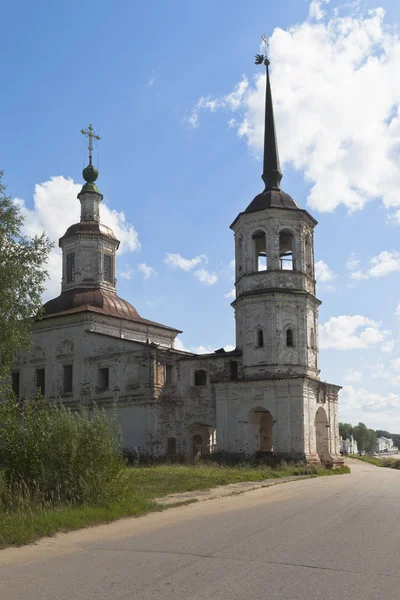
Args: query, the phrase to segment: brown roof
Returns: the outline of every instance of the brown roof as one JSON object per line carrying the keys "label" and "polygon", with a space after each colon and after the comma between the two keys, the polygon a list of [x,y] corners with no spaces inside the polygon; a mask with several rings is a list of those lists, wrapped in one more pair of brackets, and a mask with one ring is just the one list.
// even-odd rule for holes
{"label": "brown roof", "polygon": [[109,291],[98,289],[75,289],[70,291],[66,291],[62,293],[56,298],[51,300],[44,304],[43,309],[43,318],[73,314],[86,311],[94,312],[120,318],[145,324],[152,325],[179,332],[179,330],[142,318],[133,306],[127,301],[122,299],[114,293]]}
{"label": "brown roof", "polygon": [[66,232],[60,239],[60,240],[68,238],[78,234],[99,236],[100,235],[113,238],[115,240],[117,240],[111,228],[96,221],[82,221],[72,225],[68,228]]}
{"label": "brown roof", "polygon": [[300,208],[294,200],[286,193],[280,189],[269,189],[257,195],[245,210],[246,213],[254,212],[268,208],[282,208],[298,210]]}

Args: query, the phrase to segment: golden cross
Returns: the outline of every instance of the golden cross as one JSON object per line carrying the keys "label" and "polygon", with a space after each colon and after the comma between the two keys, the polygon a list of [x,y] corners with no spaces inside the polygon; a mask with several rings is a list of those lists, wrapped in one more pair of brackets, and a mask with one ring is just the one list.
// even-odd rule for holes
{"label": "golden cross", "polygon": [[88,128],[87,130],[83,129],[81,129],[81,133],[84,135],[88,136],[89,140],[88,151],[89,149],[89,155],[90,163],[92,160],[92,156],[93,146],[92,141],[93,143],[93,138],[97,140],[101,140],[100,136],[95,133],[92,124],[89,124]]}

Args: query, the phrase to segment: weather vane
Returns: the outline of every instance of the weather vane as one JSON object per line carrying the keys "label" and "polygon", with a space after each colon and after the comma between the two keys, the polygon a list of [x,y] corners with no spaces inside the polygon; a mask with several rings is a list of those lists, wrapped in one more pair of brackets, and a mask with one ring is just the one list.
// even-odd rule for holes
{"label": "weather vane", "polygon": [[92,161],[93,143],[93,139],[100,140],[100,136],[95,133],[92,124],[89,124],[88,128],[87,130],[83,129],[81,129],[81,133],[86,136],[88,136],[89,142],[88,147],[90,164]]}
{"label": "weather vane", "polygon": [[268,49],[270,45],[270,43],[266,35],[265,34],[261,36],[262,44],[265,50],[265,54],[256,54],[255,57],[255,64],[260,64],[264,63],[267,67],[270,63],[270,62],[268,58]]}

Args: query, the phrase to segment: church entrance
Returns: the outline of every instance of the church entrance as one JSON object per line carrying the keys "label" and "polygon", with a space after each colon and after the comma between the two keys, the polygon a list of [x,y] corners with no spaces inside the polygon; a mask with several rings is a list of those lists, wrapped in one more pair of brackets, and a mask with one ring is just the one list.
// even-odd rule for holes
{"label": "church entrance", "polygon": [[327,416],[325,411],[323,407],[320,407],[317,412],[315,417],[316,439],[316,450],[319,457],[322,462],[330,462],[329,441],[329,426]]}
{"label": "church entrance", "polygon": [[255,408],[250,411],[247,424],[247,451],[249,454],[253,454],[257,452],[262,452],[269,453],[273,451],[273,419],[270,412],[263,408]]}
{"label": "church entrance", "polygon": [[191,435],[192,455],[194,457],[199,457],[203,455],[212,453],[216,451],[216,429],[209,425],[201,423],[194,423],[188,428]]}

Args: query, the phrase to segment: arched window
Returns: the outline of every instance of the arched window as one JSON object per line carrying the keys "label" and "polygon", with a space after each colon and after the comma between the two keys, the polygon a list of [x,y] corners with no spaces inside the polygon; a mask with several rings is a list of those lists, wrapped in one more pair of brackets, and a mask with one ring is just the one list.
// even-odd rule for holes
{"label": "arched window", "polygon": [[167,441],[167,456],[175,456],[176,454],[176,440],[174,437],[170,437]]}
{"label": "arched window", "polygon": [[230,374],[230,378],[232,381],[236,381],[238,377],[238,365],[237,361],[230,361],[229,366]]}
{"label": "arched window", "polygon": [[313,269],[312,250],[312,246],[311,241],[309,237],[307,237],[305,241],[305,258],[306,274],[310,276],[311,278],[313,275]]}
{"label": "arched window", "polygon": [[264,345],[264,333],[262,329],[258,329],[257,332],[257,337],[256,344],[257,342],[257,347],[263,347]]}
{"label": "arched window", "polygon": [[207,382],[207,375],[205,370],[196,370],[194,374],[194,382],[195,386],[206,386]]}
{"label": "arched window", "polygon": [[294,253],[294,237],[292,233],[286,230],[282,230],[279,235],[279,246],[280,268],[283,270],[295,270]]}
{"label": "arched window", "polygon": [[293,329],[287,329],[286,332],[286,345],[289,347],[294,347],[294,336]]}
{"label": "arched window", "polygon": [[262,271],[267,269],[266,239],[265,232],[261,231],[257,231],[252,235],[254,245],[255,261],[256,267],[256,271]]}

